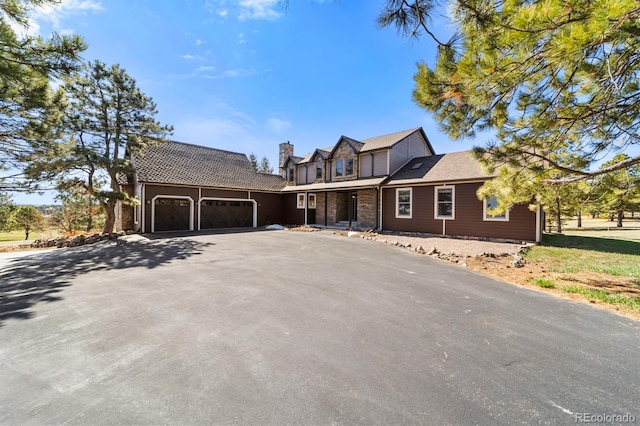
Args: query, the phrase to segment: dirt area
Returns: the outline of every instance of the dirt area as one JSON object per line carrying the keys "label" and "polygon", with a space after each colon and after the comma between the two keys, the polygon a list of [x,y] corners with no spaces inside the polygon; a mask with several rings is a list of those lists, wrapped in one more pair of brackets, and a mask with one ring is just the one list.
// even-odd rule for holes
{"label": "dirt area", "polygon": [[551,294],[577,302],[593,304],[599,308],[613,312],[628,318],[640,321],[640,312],[626,306],[609,304],[580,294],[568,293],[557,288],[542,288],[532,282],[533,278],[550,280],[559,285],[573,286],[601,290],[630,297],[640,298],[640,286],[627,278],[594,272],[585,272],[566,274],[549,271],[543,264],[528,262],[520,256],[521,252],[533,244],[524,242],[500,242],[469,239],[444,238],[427,235],[413,234],[409,235],[366,233],[349,233],[345,231],[335,231],[340,235],[356,237],[385,243],[447,261],[508,283]]}

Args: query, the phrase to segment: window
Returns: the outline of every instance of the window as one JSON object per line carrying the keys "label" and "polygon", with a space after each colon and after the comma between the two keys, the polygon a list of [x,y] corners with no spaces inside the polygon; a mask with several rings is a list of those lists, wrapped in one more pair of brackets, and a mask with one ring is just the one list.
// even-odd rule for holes
{"label": "window", "polygon": [[346,161],[346,173],[344,173],[348,176],[353,175],[354,171],[354,161],[353,159],[349,159],[347,160]]}
{"label": "window", "polygon": [[396,218],[411,218],[412,216],[411,210],[412,204],[412,188],[405,189],[397,188],[396,191],[396,198],[397,202],[396,209]]}
{"label": "window", "polygon": [[339,177],[344,175],[344,162],[343,160],[339,160],[337,161],[336,162],[336,169],[335,176]]}
{"label": "window", "polygon": [[487,199],[483,200],[483,220],[488,221],[509,221],[509,210],[505,210],[504,214],[498,215],[489,214],[488,211],[497,207],[498,203],[497,197],[493,196]]}
{"label": "window", "polygon": [[300,209],[304,209],[305,207],[305,195],[304,193],[301,193],[297,194],[297,208]]}
{"label": "window", "polygon": [[294,180],[294,170],[293,168],[289,168],[288,173],[288,180],[289,182],[293,182]]}
{"label": "window", "polygon": [[323,168],[322,162],[318,162],[317,164],[316,162],[316,179],[320,179],[322,178],[322,174]]}
{"label": "window", "polygon": [[308,208],[311,209],[315,209],[316,207],[316,194],[309,194],[308,197]]}
{"label": "window", "polygon": [[455,219],[455,187],[451,186],[442,186],[440,187],[435,187],[435,219]]}

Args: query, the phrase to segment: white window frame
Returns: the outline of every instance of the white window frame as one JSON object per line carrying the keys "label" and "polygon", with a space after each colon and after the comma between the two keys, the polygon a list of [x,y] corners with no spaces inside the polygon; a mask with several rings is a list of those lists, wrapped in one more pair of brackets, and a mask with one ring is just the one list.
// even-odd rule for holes
{"label": "white window frame", "polygon": [[509,220],[509,209],[505,210],[505,212],[503,216],[488,216],[487,212],[489,208],[488,203],[489,199],[497,199],[495,198],[497,197],[493,196],[483,200],[483,220],[486,221],[495,221],[508,222]]}
{"label": "white window frame", "polygon": [[[336,160],[335,163],[335,177],[344,177],[344,160],[340,159],[342,160]],[[338,165],[342,166],[339,169]],[[337,173],[340,172],[340,174]]]}
{"label": "white window frame", "polygon": [[[323,171],[324,167],[322,162],[321,161],[317,161],[315,167],[315,179],[322,179],[323,175]],[[320,176],[318,176],[318,171],[320,172]]]}
{"label": "white window frame", "polygon": [[306,194],[304,193],[297,193],[297,202],[296,202],[298,210],[299,209],[305,209],[306,207]]}
{"label": "white window frame", "polygon": [[309,209],[316,209],[316,194],[308,194],[308,204],[307,204]]}
{"label": "white window frame", "polygon": [[[451,220],[455,220],[455,186],[451,185],[446,185],[444,186],[438,186],[434,187],[434,219]],[[452,209],[451,216],[443,216],[438,214],[438,194],[441,189],[451,190],[452,198],[451,202],[452,204]]]}
{"label": "white window frame", "polygon": [[[401,219],[412,219],[412,199],[413,201],[412,193],[412,188],[396,188],[396,202],[395,217]],[[400,207],[399,196],[400,192],[406,192],[407,190],[409,193],[409,213],[408,215],[400,213]]]}

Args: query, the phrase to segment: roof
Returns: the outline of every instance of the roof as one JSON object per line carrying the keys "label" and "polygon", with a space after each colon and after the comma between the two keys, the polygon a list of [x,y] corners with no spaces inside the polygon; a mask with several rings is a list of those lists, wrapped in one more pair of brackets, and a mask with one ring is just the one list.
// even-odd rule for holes
{"label": "roof", "polygon": [[389,178],[386,183],[392,185],[403,184],[430,183],[471,180],[485,180],[495,176],[486,172],[479,161],[474,157],[472,151],[464,151],[424,157],[418,157],[411,160],[397,172]]}
{"label": "roof", "polygon": [[386,178],[382,176],[381,178],[361,179],[336,182],[319,183],[298,185],[290,185],[284,188],[281,192],[303,192],[310,191],[335,190],[353,188],[379,186]]}
{"label": "roof", "polygon": [[256,172],[245,154],[178,142],[171,141],[159,145],[147,147],[133,159],[140,182],[166,184],[228,188],[250,190],[279,191],[287,184],[281,176]]}

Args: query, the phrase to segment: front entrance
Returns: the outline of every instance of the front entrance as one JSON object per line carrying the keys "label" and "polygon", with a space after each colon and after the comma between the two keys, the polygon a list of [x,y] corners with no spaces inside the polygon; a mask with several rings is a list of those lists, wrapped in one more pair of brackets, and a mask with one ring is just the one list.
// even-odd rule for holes
{"label": "front entrance", "polygon": [[349,191],[347,192],[338,192],[336,195],[336,222],[357,222],[357,191]]}

